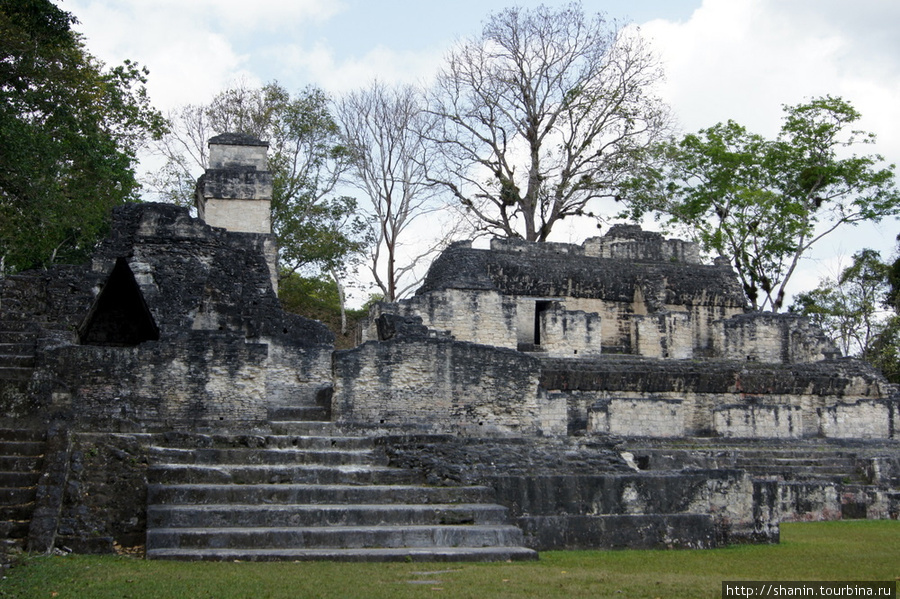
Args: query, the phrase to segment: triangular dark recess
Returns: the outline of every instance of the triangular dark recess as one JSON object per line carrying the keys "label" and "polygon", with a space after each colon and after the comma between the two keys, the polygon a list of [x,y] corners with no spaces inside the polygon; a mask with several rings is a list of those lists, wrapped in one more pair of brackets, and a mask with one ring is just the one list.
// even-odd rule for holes
{"label": "triangular dark recess", "polygon": [[107,281],[95,302],[81,331],[81,343],[88,345],[123,346],[134,346],[146,341],[159,340],[159,330],[155,322],[132,272],[125,258],[118,258],[114,267]]}

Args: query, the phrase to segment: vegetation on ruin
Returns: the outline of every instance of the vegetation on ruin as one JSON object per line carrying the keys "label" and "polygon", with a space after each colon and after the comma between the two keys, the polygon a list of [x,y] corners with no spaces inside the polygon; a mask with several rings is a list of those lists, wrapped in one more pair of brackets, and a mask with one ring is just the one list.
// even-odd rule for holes
{"label": "vegetation on ruin", "polygon": [[848,101],[828,95],[797,106],[786,106],[783,126],[776,140],[767,140],[731,120],[660,145],[626,185],[623,197],[631,217],[638,219],[649,213],[692,236],[707,253],[725,257],[736,271],[753,309],[778,311],[784,307],[787,286],[808,251],[837,230],[863,222],[876,222],[900,214],[900,194],[895,186],[893,165],[884,165],[881,155],[855,155],[859,148],[875,142],[875,134],[852,129],[862,116]]}
{"label": "vegetation on ruin", "polygon": [[0,596],[24,599],[80,597],[105,598],[272,598],[323,597],[360,598],[432,596],[470,598],[497,597],[539,597],[720,598],[722,580],[808,581],[813,580],[900,581],[900,521],[845,521],[782,525],[782,542],[778,545],[750,545],[711,550],[657,551],[580,551],[543,553],[539,562],[473,564],[463,563],[194,563],[146,561],[129,557],[78,556],[25,558],[0,581]]}
{"label": "vegetation on ruin", "polygon": [[349,165],[350,154],[342,142],[339,128],[331,113],[331,100],[325,91],[311,86],[292,94],[275,81],[259,87],[238,84],[217,94],[208,104],[183,106],[169,115],[170,130],[155,148],[166,162],[148,181],[148,186],[164,200],[186,206],[192,206],[195,182],[208,166],[208,141],[221,133],[241,133],[251,135],[268,143],[268,165],[273,175],[272,228],[279,246],[279,262],[283,278],[295,273],[306,275],[335,275],[339,281],[345,268],[366,245],[365,224],[359,215],[356,199],[338,193],[338,183]]}
{"label": "vegetation on ruin", "polygon": [[[359,309],[342,309],[339,286],[333,278],[317,277],[303,277],[295,273],[282,279],[279,284],[279,297],[283,310],[322,322],[335,334],[335,349],[348,349],[356,346],[356,330],[358,321],[368,315],[369,302]],[[372,301],[380,299],[377,295]]]}
{"label": "vegetation on ruin", "polygon": [[797,295],[789,311],[804,315],[830,337],[846,356],[856,356],[879,368],[892,383],[900,382],[900,262],[900,257],[891,263],[883,261],[879,252],[871,249],[863,249],[853,255],[850,265],[840,271],[836,277],[827,277],[821,280],[815,289]]}
{"label": "vegetation on ruin", "polygon": [[111,207],[139,198],[135,171],[138,151],[150,137],[160,136],[165,126],[161,115],[151,107],[145,88],[147,71],[131,61],[109,69],[88,52],[80,35],[71,29],[76,19],[47,0],[0,0],[0,274],[62,262],[77,262],[86,259],[96,242],[106,233]]}

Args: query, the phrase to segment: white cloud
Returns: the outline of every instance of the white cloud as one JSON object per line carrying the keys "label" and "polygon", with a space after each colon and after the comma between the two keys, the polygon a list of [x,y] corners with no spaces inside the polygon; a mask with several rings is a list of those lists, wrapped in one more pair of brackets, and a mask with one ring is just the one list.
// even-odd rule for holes
{"label": "white cloud", "polygon": [[308,49],[298,45],[285,46],[271,49],[271,53],[278,58],[284,71],[300,70],[306,74],[305,78],[333,94],[340,94],[366,86],[374,79],[389,83],[420,83],[430,78],[437,69],[443,54],[436,53],[396,51],[381,44],[360,57],[351,57],[341,60],[337,59],[333,50],[326,43],[317,43]]}
{"label": "white cloud", "polygon": [[183,104],[208,101],[214,94],[238,79],[258,82],[258,78],[251,70],[251,60],[257,49],[242,50],[240,44],[256,44],[261,42],[260,51],[264,53],[268,40],[277,39],[275,31],[301,37],[298,31],[302,26],[320,23],[343,9],[343,3],[333,0],[257,0],[249,4],[245,1],[227,0],[71,0],[63,7],[81,20],[76,29],[85,34],[89,51],[109,64],[117,64],[126,59],[133,59],[151,70],[148,88],[157,107],[167,110]]}

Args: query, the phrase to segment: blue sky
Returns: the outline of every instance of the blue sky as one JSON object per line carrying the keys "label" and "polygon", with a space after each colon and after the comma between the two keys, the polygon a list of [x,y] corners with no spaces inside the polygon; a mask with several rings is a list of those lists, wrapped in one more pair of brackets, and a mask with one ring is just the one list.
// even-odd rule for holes
{"label": "blue sky", "polygon": [[[112,65],[129,58],[151,68],[149,88],[153,102],[164,111],[183,104],[207,102],[215,93],[240,80],[253,84],[276,80],[294,91],[312,83],[336,95],[365,85],[375,77],[385,81],[428,81],[455,40],[477,34],[488,14],[513,4],[536,6],[538,0],[252,0],[61,0],[59,5],[77,16],[91,52]],[[668,75],[659,90],[686,132],[732,119],[765,136],[774,136],[779,128],[783,104],[796,104],[823,94],[839,95],[851,101],[865,116],[861,127],[878,133],[876,150],[893,163],[900,163],[900,2],[893,0],[583,0],[584,9],[638,25],[661,57]],[[874,247],[889,255],[900,227],[894,221],[878,227],[860,227],[820,248],[797,284],[808,289],[862,247]],[[578,230],[562,232],[565,241],[581,241]]]}

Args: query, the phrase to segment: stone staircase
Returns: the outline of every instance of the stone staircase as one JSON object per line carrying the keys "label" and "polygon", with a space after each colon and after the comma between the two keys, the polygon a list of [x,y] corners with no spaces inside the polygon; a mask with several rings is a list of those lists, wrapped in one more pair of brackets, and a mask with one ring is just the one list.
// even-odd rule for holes
{"label": "stone staircase", "polygon": [[[862,442],[856,444],[845,442],[830,443],[824,440],[811,439],[797,440],[767,440],[759,441],[708,439],[695,438],[680,440],[629,440],[622,443],[624,450],[632,453],[638,466],[645,470],[677,470],[686,468],[735,469],[746,470],[752,477],[788,481],[864,482],[866,462],[883,449],[879,444]],[[886,452],[896,452],[896,449],[886,448]]]}
{"label": "stone staircase", "polygon": [[39,332],[39,325],[27,321],[22,314],[26,311],[24,307],[36,301],[33,297],[29,278],[19,275],[0,277],[0,399],[9,404],[20,404],[27,393],[27,387],[34,371],[36,349]]}
{"label": "stone staircase", "polygon": [[31,520],[35,505],[37,485],[41,475],[45,449],[45,435],[43,431],[20,429],[0,429],[0,530],[4,531],[3,543],[5,551],[26,549]]}
{"label": "stone staircase", "polygon": [[386,466],[386,457],[376,448],[372,438],[340,435],[331,422],[290,420],[302,414],[283,411],[272,425],[275,435],[172,435],[150,449],[146,553],[148,558],[190,560],[485,561],[537,559],[537,552],[524,548],[522,530],[508,524],[506,508],[493,503],[493,491],[485,486],[447,487],[424,486],[419,472]]}
{"label": "stone staircase", "polygon": [[36,326],[15,320],[3,319],[0,322],[0,382],[5,383],[20,384],[30,380],[35,366],[35,354],[38,332]]}

